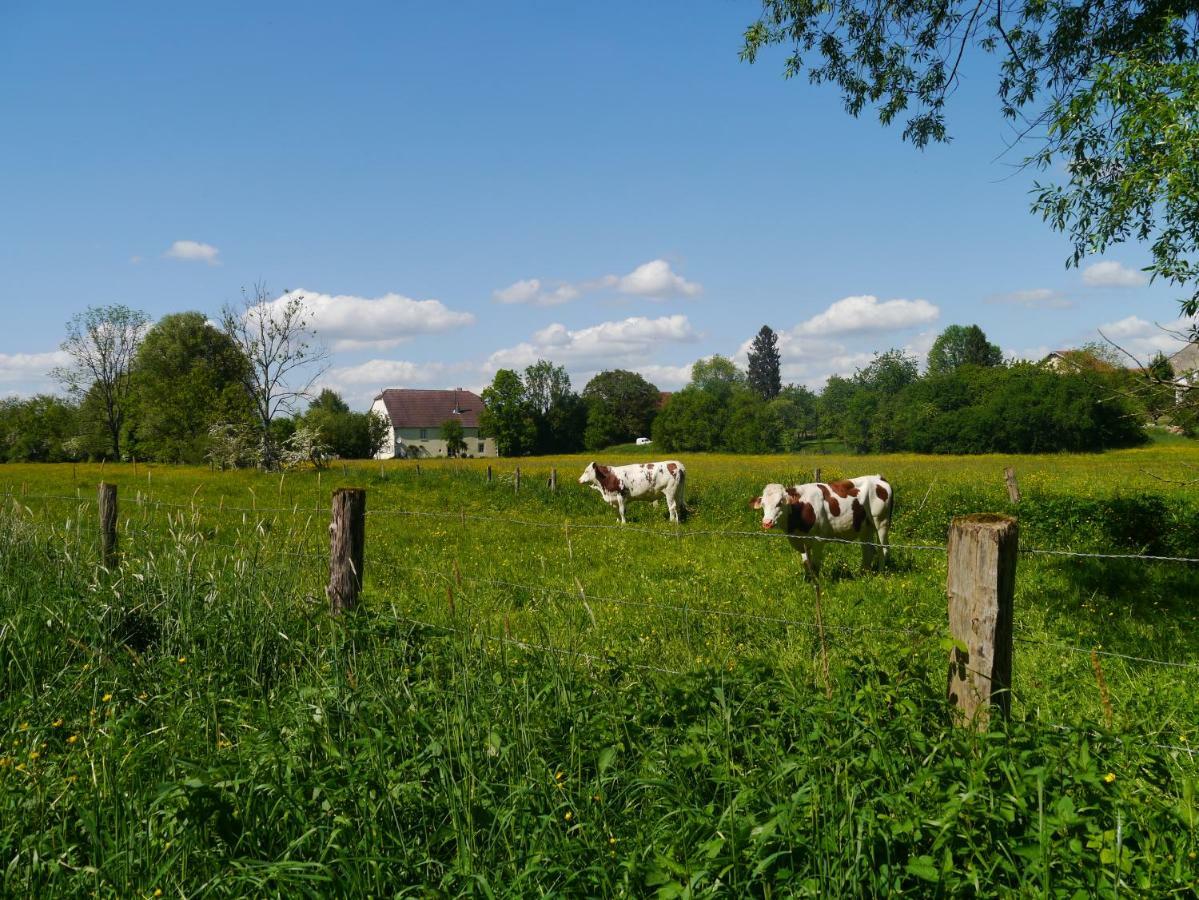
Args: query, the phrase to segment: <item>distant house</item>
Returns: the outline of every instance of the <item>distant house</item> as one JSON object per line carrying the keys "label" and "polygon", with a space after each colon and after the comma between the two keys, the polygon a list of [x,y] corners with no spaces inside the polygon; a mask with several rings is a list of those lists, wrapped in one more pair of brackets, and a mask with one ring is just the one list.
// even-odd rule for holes
{"label": "distant house", "polygon": [[1097,372],[1108,373],[1117,371],[1117,367],[1095,356],[1087,350],[1070,349],[1052,351],[1040,361],[1040,365],[1054,372],[1063,373]]}
{"label": "distant house", "polygon": [[1194,341],[1167,359],[1175,378],[1188,384],[1194,383],[1196,376],[1199,371],[1199,341]]}
{"label": "distant house", "polygon": [[383,446],[376,458],[412,458],[446,456],[446,444],[441,435],[441,426],[448,420],[459,420],[463,427],[467,456],[498,456],[494,438],[480,438],[479,433],[479,417],[484,408],[483,400],[473,392],[461,389],[444,390],[386,389],[374,398],[371,410],[384,418],[390,425]]}

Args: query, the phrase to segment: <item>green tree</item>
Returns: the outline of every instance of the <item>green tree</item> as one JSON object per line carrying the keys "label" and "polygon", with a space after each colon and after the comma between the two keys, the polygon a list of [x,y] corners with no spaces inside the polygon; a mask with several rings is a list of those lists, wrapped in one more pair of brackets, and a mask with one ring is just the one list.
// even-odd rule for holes
{"label": "green tree", "polygon": [[448,419],[440,425],[440,437],[446,444],[447,456],[453,458],[465,452],[467,448],[465,437],[464,427],[459,419]]}
{"label": "green tree", "polygon": [[601,449],[612,444],[627,442],[649,434],[660,400],[659,390],[638,374],[627,370],[618,369],[601,372],[591,379],[581,393],[589,408],[585,442],[587,449]]}
{"label": "green tree", "polygon": [[323,388],[316,397],[310,403],[308,408],[309,412],[322,411],[335,415],[350,413],[350,407],[337,392],[329,388]]}
{"label": "green tree", "polygon": [[381,448],[386,436],[388,425],[384,418],[372,412],[354,412],[339,394],[326,387],[312,400],[299,425],[315,431],[323,448],[331,455],[344,459],[365,459],[374,457]]}
{"label": "green tree", "polygon": [[52,395],[37,395],[27,398],[8,398],[0,400],[0,462],[55,462],[77,458],[79,454],[76,437],[78,432],[78,407],[69,401]]}
{"label": "green tree", "polygon": [[875,353],[871,363],[855,372],[854,382],[868,391],[890,397],[919,378],[919,364],[916,358],[898,349],[891,349],[881,353]]}
{"label": "green tree", "polygon": [[720,448],[726,419],[726,406],[715,394],[702,390],[692,384],[672,395],[671,400],[653,422],[652,435],[655,446],[664,452],[688,451],[693,452],[713,451]]}
{"label": "green tree", "polygon": [[748,356],[748,381],[752,389],[763,399],[769,401],[778,396],[781,390],[780,355],[777,335],[769,326],[763,325],[753,340]]}
{"label": "green tree", "polygon": [[1002,350],[996,345],[988,342],[985,334],[979,326],[975,325],[966,326],[950,325],[937,337],[929,351],[927,369],[929,374],[939,374],[950,371],[967,364],[987,367],[1000,365],[1003,361]]}
{"label": "green tree", "polygon": [[747,384],[746,376],[731,360],[718,354],[698,360],[692,365],[691,385],[715,397],[722,403],[727,403],[738,388],[744,388]]}
{"label": "green tree", "polygon": [[130,407],[133,363],[149,320],[145,313],[120,304],[105,306],[93,306],[73,317],[66,325],[67,336],[60,348],[71,358],[70,364],[54,369],[52,374],[70,393],[81,401],[90,396],[95,408],[100,415],[107,435],[108,451],[115,460],[121,458],[123,436]]}
{"label": "green tree", "polygon": [[587,417],[586,403],[572,390],[570,378],[564,367],[545,360],[539,361],[525,369],[524,380],[526,398],[533,412],[537,433],[534,450],[538,454],[574,452],[583,448]]}
{"label": "green tree", "polygon": [[500,369],[496,373],[490,386],[483,390],[481,397],[486,406],[480,415],[480,435],[495,438],[498,452],[502,456],[515,456],[531,452],[536,439],[536,426],[520,375],[511,369]]}
{"label": "green tree", "polygon": [[767,453],[777,449],[779,441],[779,421],[772,412],[771,406],[753,391],[745,390],[735,395],[728,408],[726,422],[721,433],[721,449],[734,453]]}
{"label": "green tree", "polygon": [[1036,185],[1032,210],[1069,237],[1074,247],[1068,266],[1130,238],[1147,243],[1152,251],[1151,275],[1182,288],[1185,314],[1199,312],[1199,116],[1199,20],[1194,3],[1073,0],[1022,0],[1008,5],[966,0],[903,0],[885,4],[872,0],[853,0],[832,4],[817,0],[763,0],[763,15],[746,30],[741,57],[752,63],[767,46],[782,44],[790,48],[784,74],[839,87],[847,111],[855,116],[872,104],[883,125],[906,115],[903,138],[919,146],[949,139],[944,112],[964,65],[990,66],[980,55],[998,54],[997,91],[1002,115],[1019,125],[1021,138],[1032,142],[1025,164],[1064,174],[1064,184]]}
{"label": "green tree", "polygon": [[220,422],[250,422],[253,412],[244,388],[246,359],[226,334],[213,327],[201,312],[186,312],[165,316],[149,329],[140,345],[133,366],[132,391],[134,415],[133,444],[139,457],[167,462],[199,463],[205,458],[211,426]]}
{"label": "green tree", "polygon": [[244,373],[243,386],[252,404],[260,442],[259,465],[269,471],[278,467],[278,441],[276,429],[272,427],[277,417],[292,413],[298,401],[309,396],[310,389],[324,371],[328,352],[315,342],[315,334],[308,325],[306,305],[302,296],[288,295],[273,301],[264,284],[257,284],[239,307],[228,305],[221,312],[221,328],[248,360]]}

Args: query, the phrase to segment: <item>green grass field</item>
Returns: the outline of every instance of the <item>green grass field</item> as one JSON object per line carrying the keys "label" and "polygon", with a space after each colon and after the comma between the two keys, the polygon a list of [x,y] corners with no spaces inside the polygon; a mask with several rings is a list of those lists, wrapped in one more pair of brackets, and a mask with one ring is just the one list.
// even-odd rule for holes
{"label": "green grass field", "polygon": [[[508,895],[664,896],[926,893],[1193,894],[1199,883],[1198,763],[1187,749],[1199,743],[1199,564],[1021,554],[1017,584],[1012,722],[981,737],[953,727],[943,700],[946,672],[945,537],[954,514],[1010,510],[1001,471],[1014,464],[1024,496],[1017,512],[1024,549],[1199,557],[1199,453],[1189,441],[1094,456],[982,457],[686,456],[688,519],[670,526],[663,505],[633,504],[626,529],[595,493],[574,483],[590,456],[489,461],[438,461],[335,464],[331,470],[274,475],[147,466],[0,466],[0,893],[17,896]],[[830,548],[821,594],[832,691],[826,696],[812,587],[786,541],[761,535],[749,501],[766,481],[808,481],[816,464],[826,479],[881,471],[898,492],[892,541],[902,545],[885,572],[862,574],[855,548]],[[365,588],[359,612],[335,621],[326,612],[329,493],[341,484],[368,488]],[[97,569],[95,488],[101,479],[119,484],[122,565],[112,573]],[[657,458],[652,446],[600,454],[610,463]],[[1101,651],[1102,691],[1090,651]]]}

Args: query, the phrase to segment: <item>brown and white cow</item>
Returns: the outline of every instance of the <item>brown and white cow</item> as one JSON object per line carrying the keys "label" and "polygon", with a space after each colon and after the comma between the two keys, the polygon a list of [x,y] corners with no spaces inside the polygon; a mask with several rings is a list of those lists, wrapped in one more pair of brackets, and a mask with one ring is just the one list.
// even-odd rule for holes
{"label": "brown and white cow", "polygon": [[625,512],[626,500],[657,500],[658,496],[665,496],[671,522],[679,523],[679,510],[684,507],[685,469],[682,463],[672,460],[619,466],[607,466],[594,462],[590,462],[579,479],[579,484],[590,485],[601,493],[605,501],[617,509],[621,522],[625,523]]}
{"label": "brown and white cow", "polygon": [[[781,484],[767,484],[761,495],[751,501],[751,508],[763,510],[763,529],[783,525],[795,548],[799,550],[814,574],[818,574],[824,542],[819,538],[832,538],[863,543],[863,566],[869,570],[878,558],[880,569],[887,556],[887,545],[895,491],[881,475],[871,475],[825,483],[810,483],[785,487]],[[876,555],[874,543],[880,545],[881,553]]]}

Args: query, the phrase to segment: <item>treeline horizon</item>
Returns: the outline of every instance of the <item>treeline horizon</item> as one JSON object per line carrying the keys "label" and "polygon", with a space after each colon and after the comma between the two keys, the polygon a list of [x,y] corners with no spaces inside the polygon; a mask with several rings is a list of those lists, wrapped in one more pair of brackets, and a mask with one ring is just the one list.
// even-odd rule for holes
{"label": "treeline horizon", "polygon": [[[1121,368],[1113,350],[1093,344],[1071,353],[1065,372],[1004,358],[978,326],[951,325],[933,342],[923,374],[916,357],[898,349],[886,350],[851,376],[832,375],[820,391],[782,382],[777,333],[763,325],[754,339],[745,370],[719,354],[695,362],[687,385],[668,395],[635,371],[601,370],[577,393],[564,366],[543,359],[521,371],[500,368],[482,393],[481,436],[494,438],[502,457],[602,450],[648,436],[664,452],[798,453],[816,441],[836,441],[852,452],[1003,453],[1095,451],[1144,443],[1144,423],[1164,421],[1195,433],[1195,410],[1175,403],[1164,356],[1158,354],[1145,374]],[[54,372],[69,392],[0,400],[0,462],[127,459],[233,467],[325,462],[329,457],[370,458],[382,447],[389,422],[370,412],[356,412],[331,388],[312,394],[313,374],[303,386],[285,383],[291,367],[323,359],[297,305],[279,310],[262,290],[239,310],[226,309],[219,328],[200,312],[169,313],[150,327],[146,315],[120,306],[94,307],[72,320],[64,347],[76,364]],[[452,448],[462,443],[449,422],[442,429]]]}

